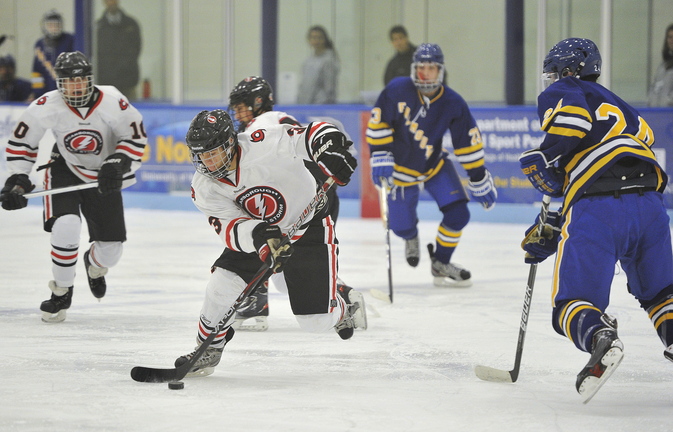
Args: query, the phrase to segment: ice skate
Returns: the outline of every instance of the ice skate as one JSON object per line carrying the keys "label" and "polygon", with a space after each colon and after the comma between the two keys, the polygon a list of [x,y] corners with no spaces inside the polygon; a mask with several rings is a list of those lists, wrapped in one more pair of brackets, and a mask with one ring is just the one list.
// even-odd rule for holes
{"label": "ice skate", "polygon": [[55,281],[49,281],[49,287],[52,292],[51,298],[42,302],[39,309],[43,312],[42,317],[42,322],[52,323],[56,323],[64,321],[66,317],[66,310],[70,307],[72,298],[73,288],[72,286],[67,288],[59,287],[56,285]]}
{"label": "ice skate", "polygon": [[411,239],[405,240],[405,254],[407,262],[410,266],[415,267],[418,265],[420,257],[420,251],[419,240],[418,235]]}
{"label": "ice skate", "polygon": [[623,344],[617,334],[617,321],[611,316],[604,314],[601,319],[606,325],[595,333],[593,337],[591,358],[587,364],[577,376],[576,387],[577,391],[583,398],[585,403],[589,402],[620,364],[623,358]]}
{"label": "ice skate", "polygon": [[673,362],[673,344],[672,344],[665,349],[663,355],[664,353],[665,358]]}
{"label": "ice skate", "polygon": [[434,285],[438,287],[469,287],[472,285],[471,274],[468,270],[463,268],[459,265],[454,263],[443,263],[434,258],[433,245],[429,243],[428,248],[431,258],[431,270]]}
{"label": "ice skate", "polygon": [[337,290],[342,299],[347,303],[347,307],[343,317],[340,322],[335,325],[335,330],[343,340],[351,338],[355,329],[358,328],[363,330],[367,330],[367,321],[365,304],[363,295],[346,285],[338,285]]}
{"label": "ice skate", "polygon": [[248,331],[265,331],[269,328],[267,318],[269,314],[268,293],[268,281],[257,289],[255,293],[247,297],[243,304],[239,307],[235,316],[235,321],[231,326],[237,330]]}
{"label": "ice skate", "polygon": [[[224,347],[232,339],[235,332],[234,328],[229,328],[225,337],[225,342],[223,346],[218,348],[208,347],[204,353],[200,356],[185,377],[206,376],[211,375],[214,371],[214,369],[220,362]],[[199,343],[191,353],[178,357],[174,363],[174,367],[179,367],[191,360],[195,353],[199,348],[201,344]]]}
{"label": "ice skate", "polygon": [[90,289],[95,298],[100,299],[104,297],[106,293],[106,281],[104,277],[108,273],[108,268],[98,267],[91,264],[89,260],[90,252],[88,249],[84,255],[84,262]]}

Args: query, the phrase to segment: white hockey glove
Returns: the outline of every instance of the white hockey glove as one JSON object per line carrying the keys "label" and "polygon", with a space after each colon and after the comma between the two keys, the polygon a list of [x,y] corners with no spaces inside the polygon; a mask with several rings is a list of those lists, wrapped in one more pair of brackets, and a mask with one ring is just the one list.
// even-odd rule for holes
{"label": "white hockey glove", "polygon": [[488,170],[486,170],[484,178],[476,182],[468,181],[468,189],[475,200],[481,203],[485,210],[489,210],[493,208],[496,202],[497,197],[497,193],[492,176]]}

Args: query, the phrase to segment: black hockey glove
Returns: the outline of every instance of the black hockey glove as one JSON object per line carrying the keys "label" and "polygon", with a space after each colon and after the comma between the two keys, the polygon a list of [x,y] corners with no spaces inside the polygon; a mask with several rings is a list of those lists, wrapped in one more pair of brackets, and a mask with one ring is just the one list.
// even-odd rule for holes
{"label": "black hockey glove", "polygon": [[282,272],[283,268],[293,251],[293,246],[289,243],[279,246],[284,236],[278,226],[271,225],[263,221],[252,230],[253,243],[261,260],[267,264],[272,269],[274,273],[278,273]]}
{"label": "black hockey glove", "polygon": [[526,230],[525,237],[520,246],[526,251],[525,258],[525,263],[530,264],[538,264],[557,251],[559,238],[563,219],[559,211],[549,211],[545,222],[542,226],[542,232],[539,234],[540,216],[538,215],[534,224]]}
{"label": "black hockey glove", "polygon": [[323,135],[316,141],[312,144],[313,158],[327,176],[332,177],[339,186],[347,185],[357,165],[357,159],[347,150],[353,143],[347,140],[344,134],[340,132],[331,132]]}
{"label": "black hockey glove", "polygon": [[98,173],[98,190],[100,194],[105,195],[120,191],[122,187],[123,179],[124,174],[130,170],[132,161],[127,155],[120,153],[116,153],[107,157],[104,161]]}
{"label": "black hockey glove", "polygon": [[27,206],[28,200],[22,194],[30,192],[36,187],[31,182],[27,174],[14,174],[8,178],[4,186],[0,192],[0,200],[2,203],[2,207],[6,210],[15,210],[23,208]]}

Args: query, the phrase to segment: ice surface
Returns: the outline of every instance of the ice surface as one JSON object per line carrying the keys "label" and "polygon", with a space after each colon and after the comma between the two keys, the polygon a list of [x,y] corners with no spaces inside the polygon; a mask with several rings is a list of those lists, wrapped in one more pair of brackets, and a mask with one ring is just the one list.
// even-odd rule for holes
{"label": "ice surface", "polygon": [[[589,358],[553,332],[550,322],[551,261],[539,265],[519,382],[512,384],[482,382],[472,372],[476,363],[510,370],[513,364],[528,268],[518,244],[527,225],[473,222],[466,229],[454,260],[472,270],[474,285],[466,289],[441,289],[432,287],[427,252],[416,269],[405,264],[402,240],[393,238],[395,302],[390,306],[368,295],[370,289],[388,290],[383,228],[378,220],[340,219],[337,226],[341,244],[341,278],[364,293],[370,306],[368,331],[358,331],[350,341],[341,341],[336,333],[310,334],[302,332],[291,314],[285,294],[270,291],[270,330],[261,333],[239,332],[227,348],[214,376],[185,380],[185,390],[169,390],[165,384],[135,383],[128,374],[134,365],[171,367],[175,357],[193,350],[197,320],[210,267],[222,247],[201,213],[127,209],[128,238],[121,263],[108,273],[108,295],[99,303],[88,290],[83,264],[79,262],[72,307],[64,324],[46,324],[40,321],[39,303],[50,295],[47,284],[50,279],[49,235],[41,230],[41,206],[32,206],[17,212],[0,211],[0,431],[482,431],[671,431],[672,366],[662,355],[663,348],[646,315],[627,292],[624,272],[615,275],[611,311],[618,319],[626,356],[621,366],[590,403],[584,406],[574,388],[575,376]],[[422,244],[432,241],[437,223],[423,220],[420,225]],[[80,258],[85,250],[87,235],[83,231]]]}

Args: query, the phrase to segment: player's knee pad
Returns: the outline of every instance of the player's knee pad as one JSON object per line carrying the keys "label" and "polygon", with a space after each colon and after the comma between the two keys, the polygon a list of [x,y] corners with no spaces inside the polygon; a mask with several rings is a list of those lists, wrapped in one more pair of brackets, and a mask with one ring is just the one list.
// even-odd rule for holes
{"label": "player's knee pad", "polygon": [[58,217],[53,223],[51,231],[51,242],[52,246],[71,249],[74,248],[78,248],[81,230],[81,220],[78,215],[70,214],[69,214]]}
{"label": "player's knee pad", "polygon": [[338,321],[338,314],[334,313],[330,314],[326,313],[324,314],[298,315],[295,316],[301,329],[308,332],[315,333],[321,333],[329,331],[335,326]]}
{"label": "player's knee pad", "polygon": [[458,201],[442,207],[440,210],[443,214],[442,225],[446,226],[456,231],[459,231],[467,225],[470,219],[470,213],[467,205],[467,201]]}
{"label": "player's knee pad", "polygon": [[417,227],[414,227],[410,229],[398,230],[394,230],[395,235],[396,235],[401,238],[406,239],[411,239],[415,238],[418,234],[418,230]]}
{"label": "player's knee pad", "polygon": [[673,285],[669,285],[660,291],[653,299],[649,300],[645,300],[637,299],[641,305],[641,307],[649,313],[651,308],[655,307],[660,304],[664,303],[668,299],[673,299]]}
{"label": "player's knee pad", "polygon": [[119,261],[122,255],[123,249],[123,243],[118,241],[112,242],[95,241],[90,250],[90,257],[92,264],[93,264],[99,267],[109,268],[115,266]]}
{"label": "player's knee pad", "polygon": [[206,295],[201,312],[201,316],[210,322],[213,326],[220,322],[229,308],[232,306],[247,284],[242,278],[232,271],[226,270],[219,267],[214,267],[206,287]]}

